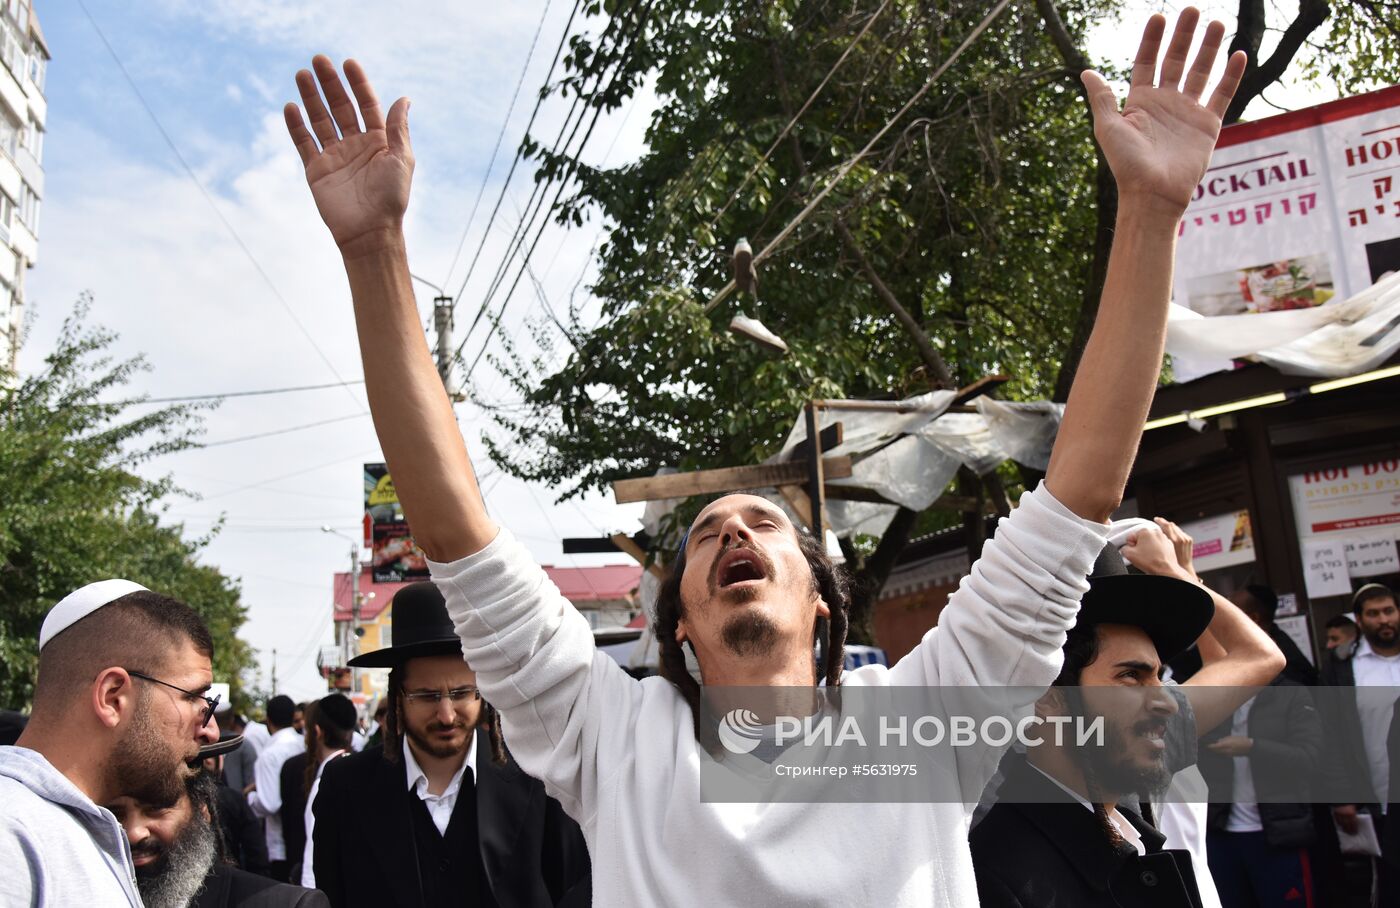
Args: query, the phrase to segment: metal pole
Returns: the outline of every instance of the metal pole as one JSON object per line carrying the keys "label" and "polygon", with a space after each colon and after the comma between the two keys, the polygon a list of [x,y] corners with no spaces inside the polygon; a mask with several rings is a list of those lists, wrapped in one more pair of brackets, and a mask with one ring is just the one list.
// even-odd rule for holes
{"label": "metal pole", "polygon": [[[359,652],[359,627],[361,603],[359,588],[360,571],[359,550],[357,543],[352,541],[351,556],[351,584],[352,588],[350,636],[349,647],[351,656],[357,656]],[[352,693],[359,691],[359,668],[352,668]]]}
{"label": "metal pole", "polygon": [[811,508],[811,528],[813,535],[825,546],[823,518],[824,498],[824,476],[817,401],[810,401],[806,408],[806,422],[808,441],[807,451],[809,487],[808,491]]}

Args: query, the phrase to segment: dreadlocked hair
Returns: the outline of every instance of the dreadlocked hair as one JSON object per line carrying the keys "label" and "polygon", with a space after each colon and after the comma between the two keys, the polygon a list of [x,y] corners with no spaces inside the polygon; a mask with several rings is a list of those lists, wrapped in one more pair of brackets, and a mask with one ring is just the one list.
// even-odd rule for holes
{"label": "dreadlocked hair", "polygon": [[[398,763],[401,757],[403,733],[400,720],[400,705],[402,698],[402,678],[401,667],[394,667],[389,673],[386,697],[387,707],[383,723],[382,745],[385,759],[391,763]],[[491,704],[483,699],[481,715],[477,724],[486,726],[491,749],[492,760],[497,765],[504,766],[507,762],[507,750],[504,742],[499,713]]]}
{"label": "dreadlocked hair", "polygon": [[[1061,671],[1051,686],[1063,688],[1067,708],[1073,714],[1084,715],[1085,707],[1079,686],[1084,669],[1097,659],[1100,649],[1100,640],[1097,626],[1076,626],[1070,629],[1062,647],[1063,661]],[[1123,844],[1124,840],[1117,826],[1112,820],[1104,803],[1096,799],[1092,803],[1095,819],[1102,832],[1112,846],[1117,847]],[[1091,797],[1095,794],[1093,781],[1086,772],[1086,782],[1090,787]]]}
{"label": "dreadlocked hair", "polygon": [[[814,625],[814,645],[821,655],[816,670],[818,681],[824,680],[829,688],[839,687],[844,664],[844,649],[848,628],[850,598],[848,577],[844,569],[827,558],[823,542],[810,534],[798,531],[799,546],[811,573],[813,591],[828,605],[831,619],[818,617]],[[660,658],[660,674],[676,687],[691,709],[697,739],[701,738],[701,686],[688,670],[683,648],[675,638],[679,622],[684,615],[684,605],[681,598],[681,583],[687,562],[686,553],[683,547],[658,593],[653,631],[658,643]]]}

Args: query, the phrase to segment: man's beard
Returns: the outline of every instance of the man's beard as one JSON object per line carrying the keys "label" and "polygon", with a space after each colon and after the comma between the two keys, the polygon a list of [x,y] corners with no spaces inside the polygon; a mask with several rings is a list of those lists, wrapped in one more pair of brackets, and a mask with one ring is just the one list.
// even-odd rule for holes
{"label": "man's beard", "polygon": [[1144,719],[1128,728],[1103,716],[1106,730],[1104,747],[1086,746],[1079,748],[1081,766],[1095,799],[1114,800],[1130,794],[1148,798],[1161,793],[1170,784],[1172,774],[1165,765],[1165,751],[1161,752],[1160,758],[1148,766],[1138,765],[1128,753],[1130,741],[1134,741],[1143,733],[1164,722],[1159,718]]}
{"label": "man's beard", "polygon": [[[409,738],[419,749],[436,758],[445,758],[458,756],[465,753],[471,742],[473,728],[460,720],[450,727],[434,720],[427,725],[422,733],[410,726],[405,726],[405,732]],[[433,739],[427,736],[452,727],[460,727],[465,729],[466,736],[460,744]]]}
{"label": "man's beard", "polygon": [[[745,610],[730,617],[721,628],[721,641],[730,652],[739,657],[761,657],[769,655],[776,649],[779,639],[778,627],[766,614],[752,610]],[[776,567],[769,556],[756,546],[741,541],[722,549],[717,556],[707,584],[711,602],[727,598],[731,604],[749,603],[759,598],[763,591],[758,586],[720,587],[719,565],[725,555],[738,548],[751,552],[760,562],[765,579],[772,580],[776,575]]]}
{"label": "man's beard", "polygon": [[[155,862],[136,869],[137,883],[145,908],[187,908],[199,892],[217,857],[217,841],[215,831],[196,804],[192,812],[191,819],[171,846]],[[133,856],[139,855],[148,849],[138,847],[133,849]],[[149,838],[142,846],[155,841]]]}
{"label": "man's beard", "polygon": [[769,655],[776,649],[779,641],[778,627],[767,615],[755,610],[747,610],[728,618],[721,631],[723,644],[735,655],[742,657],[761,657]]}
{"label": "man's beard", "polygon": [[157,809],[173,807],[184,793],[189,770],[181,755],[172,755],[164,747],[163,732],[154,721],[148,698],[144,694],[138,704],[136,715],[113,755],[111,771],[116,792]]}
{"label": "man's beard", "polygon": [[[1392,626],[1383,625],[1373,629],[1369,628],[1363,629],[1363,635],[1372,647],[1386,649],[1394,647],[1400,642],[1400,636]],[[1389,631],[1389,633],[1383,636],[1381,631]]]}

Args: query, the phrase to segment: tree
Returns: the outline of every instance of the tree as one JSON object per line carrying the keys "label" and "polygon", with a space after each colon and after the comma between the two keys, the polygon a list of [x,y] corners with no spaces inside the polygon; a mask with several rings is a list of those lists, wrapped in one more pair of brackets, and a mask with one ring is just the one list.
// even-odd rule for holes
{"label": "tree", "polygon": [[[577,187],[554,211],[560,223],[582,223],[584,210],[597,209],[609,227],[593,292],[603,307],[597,328],[581,324],[574,308],[536,326],[537,355],[511,343],[497,362],[522,401],[493,411],[499,431],[486,439],[493,460],[512,475],[557,486],[564,497],[665,466],[692,469],[754,462],[774,453],[806,399],[825,397],[893,398],[1004,371],[1014,379],[1002,392],[1015,399],[1064,398],[1100,294],[1116,203],[1111,174],[1097,155],[1078,80],[1086,31],[1119,6],[1114,0],[1047,0],[1009,7],[863,158],[847,169],[851,157],[912,98],[988,11],[988,3],[873,2],[684,3],[617,0],[600,35],[575,38],[566,79],[556,89],[586,108],[616,108],[648,77],[662,100],[648,131],[649,150],[635,163],[607,170],[590,166],[576,147],[528,138],[524,148],[540,161],[539,179]],[[858,587],[856,628],[911,534],[963,520],[974,555],[984,534],[981,505],[967,514],[901,512],[884,536],[851,549]],[[730,297],[712,308],[707,304],[728,280],[728,251],[741,235],[762,249],[834,180],[830,193],[761,266],[758,299]],[[723,331],[732,313],[756,315],[787,341],[791,352],[778,360]],[[998,500],[1001,474],[957,479],[960,497]]]}
{"label": "tree", "polygon": [[9,481],[0,503],[0,703],[17,709],[30,703],[37,666],[37,637],[43,618],[53,604],[72,590],[100,578],[125,577],[191,604],[207,621],[215,642],[214,675],[231,681],[236,697],[242,696],[240,675],[252,662],[251,648],[235,635],[246,617],[237,583],[196,559],[212,537],[185,539],[182,526],[162,523],[161,502],[179,492],[169,477],[151,480],[135,470],[156,456],[190,447],[199,428],[197,411],[190,406],[138,407],[140,399],[114,400],[143,363],[140,357],[118,362],[106,352],[115,335],[85,326],[91,299],[83,298],[67,320],[41,372],[22,380],[12,375],[0,376],[0,469]]}

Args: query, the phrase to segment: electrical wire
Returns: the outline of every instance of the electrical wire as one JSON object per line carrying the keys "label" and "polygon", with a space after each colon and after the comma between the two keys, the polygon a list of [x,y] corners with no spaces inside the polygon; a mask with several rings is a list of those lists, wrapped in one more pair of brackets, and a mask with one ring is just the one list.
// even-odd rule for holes
{"label": "electrical wire", "polygon": [[[469,282],[482,253],[516,168],[522,159],[523,144],[517,150],[482,234],[481,239],[459,289],[453,300],[454,310]],[[546,87],[552,77],[582,1],[577,0],[556,48],[555,55],[545,79]],[[527,137],[545,99],[545,92],[542,88],[526,126],[525,133]]]}
{"label": "electrical wire", "polygon": [[370,414],[368,412],[348,414],[332,418],[264,432],[209,442],[199,443],[192,446],[200,449],[216,447],[292,433],[308,429],[365,417]]}
{"label": "electrical wire", "polygon": [[[786,238],[809,216],[855,165],[861,161],[896,123],[924,96],[961,55],[991,24],[1009,4],[1011,0],[999,0],[997,4],[982,20],[914,95],[905,104],[869,141],[862,149],[844,163],[822,189],[754,258],[755,266],[772,255]],[[736,289],[736,282],[732,279],[703,306],[706,313],[710,312],[731,293]]]}
{"label": "electrical wire", "polygon": [[140,404],[174,403],[193,402],[234,398],[272,395],[326,389],[352,385],[364,384],[364,378],[351,380],[312,385],[195,395],[154,398],[140,398],[114,402],[106,405],[113,406],[122,406]]}
{"label": "electrical wire", "polygon": [[221,223],[310,345],[340,384],[347,385],[347,392],[365,414],[369,410],[348,388],[349,382],[345,381],[281,292],[238,232],[224,214],[212,195],[185,158],[142,93],[113,46],[82,0],[78,0],[78,4],[139,102],[189,178],[194,183]]}
{"label": "electrical wire", "polygon": [[[546,0],[506,113],[474,202],[444,281],[444,286],[448,283],[456,266],[483,196],[527,73],[531,64],[535,50],[553,0]],[[561,50],[573,19],[572,14],[559,46]],[[555,64],[557,64],[559,50],[556,50]],[[575,11],[577,11],[580,0],[576,0]]]}
{"label": "electrical wire", "polygon": [[[472,322],[452,358],[455,363],[483,318],[490,312],[491,302],[530,232],[538,221],[550,184],[559,186],[548,210],[553,211],[572,172],[570,167],[560,176],[537,181],[526,204],[527,219],[518,224],[507,244],[507,252],[501,261]],[[590,106],[594,107],[594,116],[579,146],[573,153],[576,158],[586,145],[602,113],[602,107],[593,103],[604,90],[603,82],[607,68],[615,63],[617,67],[607,88],[611,91],[622,74],[625,52],[619,51],[616,60],[611,60],[600,70],[593,88],[586,99],[581,91],[576,95],[549,153],[553,157],[559,157],[571,145],[581,126]],[[634,43],[645,21],[645,15],[638,17],[633,30],[625,39]],[[528,261],[548,221],[541,226],[525,256]],[[523,273],[523,267],[518,273],[507,295],[507,303]],[[611,19],[604,34],[622,19],[618,16]],[[570,130],[570,124],[581,103],[583,107]]]}

